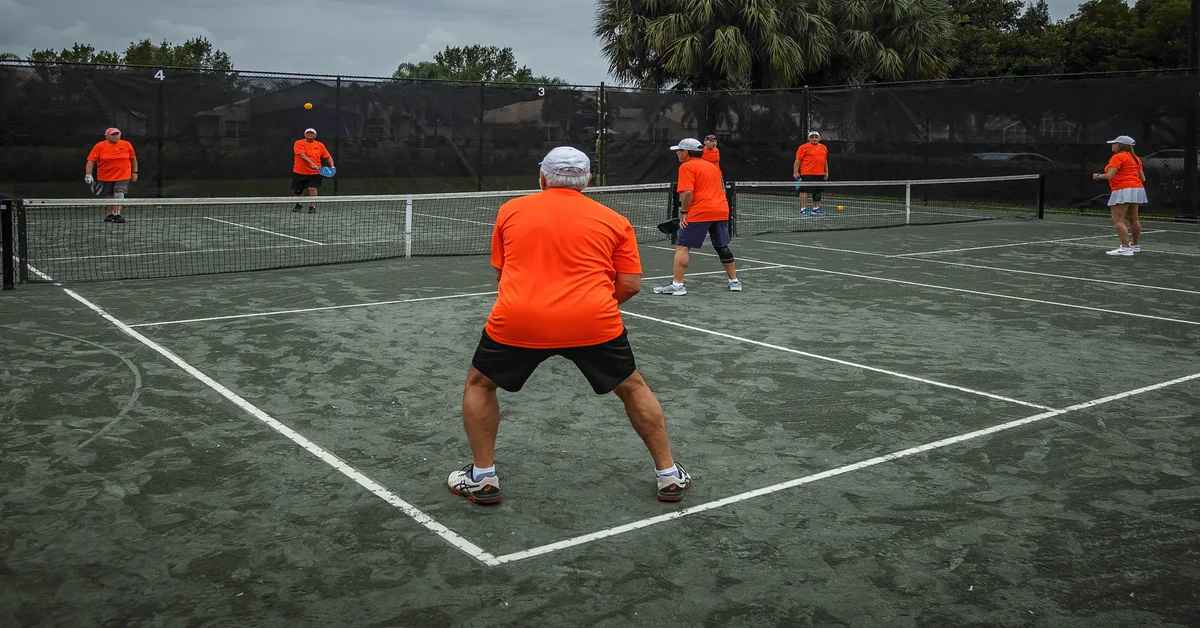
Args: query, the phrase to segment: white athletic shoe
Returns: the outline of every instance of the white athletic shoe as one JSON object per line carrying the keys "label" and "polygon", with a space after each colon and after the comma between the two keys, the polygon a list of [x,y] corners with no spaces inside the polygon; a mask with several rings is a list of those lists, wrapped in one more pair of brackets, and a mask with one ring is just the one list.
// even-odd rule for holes
{"label": "white athletic shoe", "polygon": [[1132,248],[1122,245],[1117,248],[1112,250],[1106,251],[1106,254],[1112,256],[1132,256],[1136,253]]}
{"label": "white athletic shoe", "polygon": [[678,296],[682,296],[687,294],[687,290],[685,284],[674,284],[674,282],[662,286],[654,287],[654,294],[664,294]]}
{"label": "white athletic shoe", "polygon": [[664,502],[677,502],[681,500],[684,494],[692,485],[692,477],[677,462],[675,467],[679,470],[677,475],[661,476],[657,478],[657,500]]}
{"label": "white athletic shoe", "polygon": [[1140,245],[1139,244],[1135,244],[1128,247],[1135,253],[1140,253],[1142,249]]}
{"label": "white athletic shoe", "polygon": [[742,291],[742,282],[738,279],[733,279],[728,282],[728,290],[738,292]]}
{"label": "white athletic shoe", "polygon": [[500,503],[503,497],[498,478],[494,473],[475,481],[473,474],[473,464],[467,464],[462,468],[454,471],[447,477],[447,486],[452,493],[466,498],[474,503],[488,505]]}

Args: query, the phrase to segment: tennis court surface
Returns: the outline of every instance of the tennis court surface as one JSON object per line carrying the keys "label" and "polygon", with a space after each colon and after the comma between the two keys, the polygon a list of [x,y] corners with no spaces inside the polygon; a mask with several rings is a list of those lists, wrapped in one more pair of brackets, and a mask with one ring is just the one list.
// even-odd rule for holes
{"label": "tennis court surface", "polygon": [[[670,271],[670,243],[649,237],[642,244],[646,288],[623,311],[640,367],[664,404],[677,456],[697,482],[676,507],[655,502],[652,464],[614,397],[595,397],[569,362],[549,360],[520,394],[503,394],[498,463],[507,497],[501,506],[483,509],[447,493],[444,476],[469,460],[459,408],[463,376],[494,295],[493,275],[482,255],[419,257],[160,279],[29,284],[0,295],[3,348],[0,437],[3,502],[0,625],[711,626],[810,625],[1184,626],[1200,624],[1200,273],[1200,227],[1147,221],[1143,254],[1110,259],[1111,226],[1082,216],[863,230],[741,229],[734,245],[746,291],[730,293],[711,250],[694,257],[685,298],[650,294]],[[741,200],[740,212],[819,226],[783,213],[787,207]],[[285,233],[325,244],[367,237],[347,229]],[[122,265],[60,260],[54,272],[89,267],[103,275]],[[208,210],[187,223],[207,228],[214,218],[258,226]],[[175,246],[213,252],[180,228]],[[403,227],[386,238],[404,242]]]}

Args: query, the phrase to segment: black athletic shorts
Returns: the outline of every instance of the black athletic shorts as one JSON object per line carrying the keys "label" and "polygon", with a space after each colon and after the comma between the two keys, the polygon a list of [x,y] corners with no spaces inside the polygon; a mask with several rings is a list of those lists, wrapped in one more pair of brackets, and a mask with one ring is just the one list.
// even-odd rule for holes
{"label": "black athletic shorts", "polygon": [[496,342],[484,332],[473,358],[472,366],[506,391],[513,392],[519,391],[540,364],[551,356],[561,356],[573,362],[591,385],[596,394],[608,394],[635,372],[637,366],[625,330],[619,336],[602,344],[582,347],[555,349],[533,349],[509,346]]}
{"label": "black athletic shorts", "polygon": [[[810,193],[814,201],[819,203],[822,199],[822,193],[825,187],[819,186],[805,186],[801,183],[797,185],[797,193]],[[827,175],[800,175],[800,182],[811,181],[827,181]]]}
{"label": "black athletic shorts", "polygon": [[306,175],[293,173],[292,184],[292,190],[294,194],[302,194],[306,188],[320,188],[322,183],[323,178],[319,175]]}

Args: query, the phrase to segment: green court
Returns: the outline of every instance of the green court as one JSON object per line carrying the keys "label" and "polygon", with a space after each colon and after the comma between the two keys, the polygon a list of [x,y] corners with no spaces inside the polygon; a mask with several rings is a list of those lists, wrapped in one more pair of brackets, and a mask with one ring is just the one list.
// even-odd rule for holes
{"label": "green court", "polygon": [[[696,480],[679,506],[656,502],[651,462],[614,396],[597,397],[565,359],[548,360],[519,395],[503,393],[498,465],[507,498],[500,506],[482,509],[448,493],[444,477],[471,458],[461,426],[460,389],[496,287],[485,256],[421,257],[164,279],[25,285],[1,295],[0,467],[4,475],[0,625],[196,626],[344,625],[367,626],[832,626],[1135,626],[1200,624],[1200,272],[1200,227],[1147,221],[1143,253],[1127,259],[1103,255],[1116,244],[1109,225],[1092,217],[1056,215],[1043,220],[999,220],[918,227],[762,234],[743,228],[733,243],[746,291],[731,294],[711,249],[694,257],[684,298],[650,293],[670,273],[670,243],[646,238],[644,292],[625,305],[624,318],[640,367],[666,409],[676,455]],[[296,238],[362,240],[372,233],[298,231]]]}

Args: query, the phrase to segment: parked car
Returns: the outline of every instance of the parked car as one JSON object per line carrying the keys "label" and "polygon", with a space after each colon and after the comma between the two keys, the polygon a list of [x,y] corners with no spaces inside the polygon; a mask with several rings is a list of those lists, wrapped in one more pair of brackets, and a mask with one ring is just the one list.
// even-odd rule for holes
{"label": "parked car", "polygon": [[[1184,167],[1184,161],[1185,153],[1184,149],[1164,149],[1148,154],[1142,158],[1144,166],[1148,170],[1154,170],[1172,172],[1182,172]],[[1200,158],[1200,151],[1197,151],[1198,158]]]}
{"label": "parked car", "polygon": [[1055,161],[1047,156],[1036,153],[1026,152],[983,152],[971,154],[972,159],[990,163],[1009,165],[1024,165],[1044,167],[1057,165]]}

